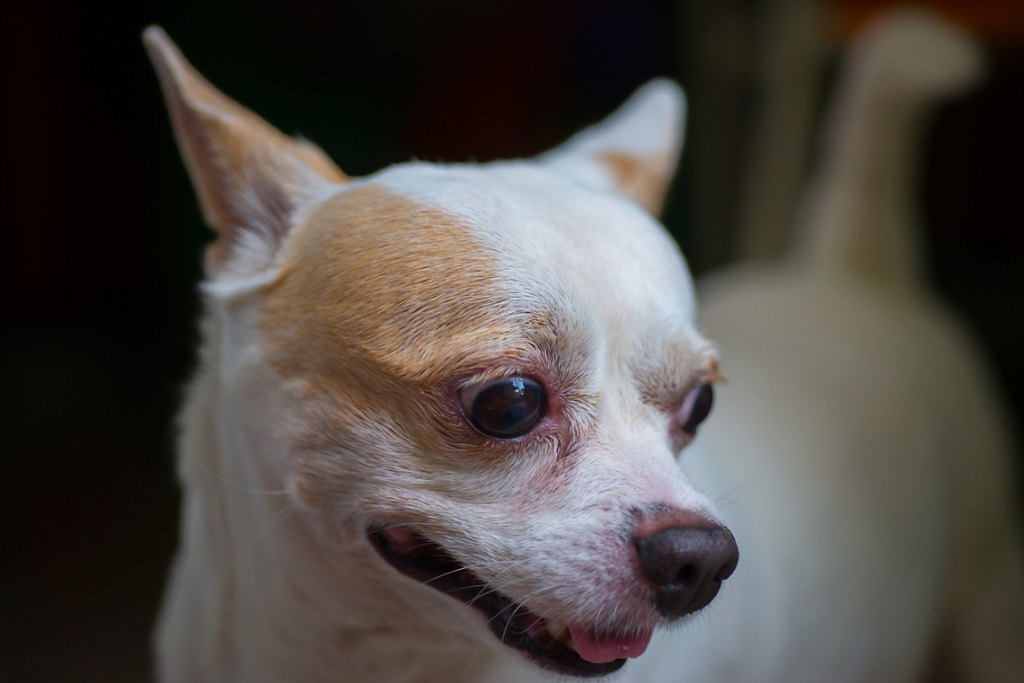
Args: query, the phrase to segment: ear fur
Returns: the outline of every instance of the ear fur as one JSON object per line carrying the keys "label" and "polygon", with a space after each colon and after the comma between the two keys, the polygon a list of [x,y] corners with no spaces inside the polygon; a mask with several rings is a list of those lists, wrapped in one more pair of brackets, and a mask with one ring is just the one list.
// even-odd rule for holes
{"label": "ear fur", "polygon": [[262,119],[218,91],[191,66],[161,28],[152,25],[144,31],[143,40],[159,77],[177,141],[199,200],[205,221],[217,232],[217,239],[207,251],[207,270],[212,276],[231,273],[250,275],[269,265],[288,230],[295,210],[311,197],[321,193],[327,185],[347,182],[347,178],[319,148],[305,141],[285,136]]}
{"label": "ear fur", "polygon": [[590,185],[622,194],[635,200],[654,216],[660,213],[668,187],[676,168],[682,146],[686,106],[684,93],[675,83],[666,79],[656,79],[645,84],[615,112],[603,121],[580,132],[559,147],[541,156],[538,160],[563,174]]}

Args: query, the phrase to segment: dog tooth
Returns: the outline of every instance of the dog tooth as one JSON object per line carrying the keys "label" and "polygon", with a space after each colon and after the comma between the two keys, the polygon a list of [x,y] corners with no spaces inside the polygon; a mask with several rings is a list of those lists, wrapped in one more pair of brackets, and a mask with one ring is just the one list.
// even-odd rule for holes
{"label": "dog tooth", "polygon": [[566,625],[550,620],[545,620],[545,629],[550,636],[556,640],[561,640],[566,634],[568,629]]}

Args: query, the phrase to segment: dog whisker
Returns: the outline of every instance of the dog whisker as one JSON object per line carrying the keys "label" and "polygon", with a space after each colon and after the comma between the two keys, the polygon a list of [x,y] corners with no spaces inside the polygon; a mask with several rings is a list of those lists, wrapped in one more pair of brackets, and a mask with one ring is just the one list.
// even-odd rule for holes
{"label": "dog whisker", "polygon": [[249,538],[249,543],[253,545],[267,534],[269,531],[282,524],[294,515],[299,512],[299,508],[293,505],[288,505],[283,507],[264,524],[259,527]]}
{"label": "dog whisker", "polygon": [[[498,589],[489,584],[485,583],[479,586],[480,590],[475,596],[464,604],[465,609],[462,610],[460,616],[453,624],[453,629],[462,623],[463,617],[474,613],[473,606],[480,599],[494,593],[499,593]],[[506,569],[515,567],[518,564],[510,561],[506,563]],[[503,576],[504,571],[495,575],[492,579],[492,581],[499,579]],[[495,617],[491,617],[488,622],[489,624]]]}
{"label": "dog whisker", "polygon": [[266,490],[249,487],[227,478],[214,470],[197,458],[191,458],[190,461],[194,463],[207,474],[213,477],[223,484],[233,489],[246,493],[263,496],[288,496],[290,492],[286,489],[270,489]]}

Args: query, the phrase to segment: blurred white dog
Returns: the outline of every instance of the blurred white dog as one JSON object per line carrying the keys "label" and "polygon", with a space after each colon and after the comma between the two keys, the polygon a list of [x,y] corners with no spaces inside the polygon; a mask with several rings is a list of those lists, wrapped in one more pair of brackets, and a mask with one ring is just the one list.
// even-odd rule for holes
{"label": "blurred white dog", "polygon": [[926,14],[899,11],[862,35],[847,58],[831,113],[824,160],[806,195],[793,257],[774,267],[741,267],[709,279],[699,286],[701,330],[715,340],[732,383],[722,388],[714,415],[682,462],[696,484],[718,500],[743,553],[743,564],[705,621],[677,638],[686,655],[686,672],[673,679],[686,682],[859,683],[942,681],[1024,682],[1024,564],[1006,419],[981,354],[964,328],[926,290],[919,272],[913,192],[918,148],[931,104],[975,82],[983,68],[978,50],[967,36]]}

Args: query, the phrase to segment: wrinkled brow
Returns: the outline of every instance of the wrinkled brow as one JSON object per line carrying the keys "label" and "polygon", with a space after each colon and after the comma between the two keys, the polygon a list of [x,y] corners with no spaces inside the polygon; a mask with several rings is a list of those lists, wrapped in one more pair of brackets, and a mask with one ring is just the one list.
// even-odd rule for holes
{"label": "wrinkled brow", "polygon": [[643,401],[659,409],[668,410],[677,407],[687,392],[702,384],[723,381],[724,377],[719,372],[717,354],[711,345],[703,340],[674,339],[660,342],[647,338],[639,347],[639,351],[632,360],[631,369],[640,395]]}

